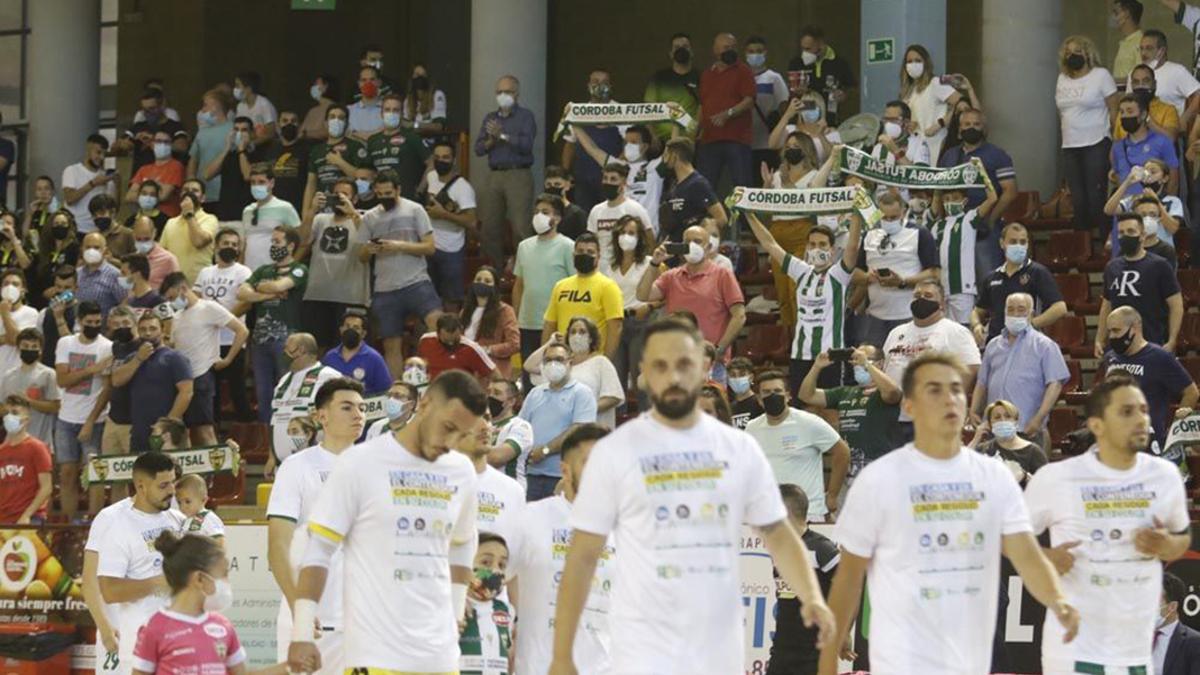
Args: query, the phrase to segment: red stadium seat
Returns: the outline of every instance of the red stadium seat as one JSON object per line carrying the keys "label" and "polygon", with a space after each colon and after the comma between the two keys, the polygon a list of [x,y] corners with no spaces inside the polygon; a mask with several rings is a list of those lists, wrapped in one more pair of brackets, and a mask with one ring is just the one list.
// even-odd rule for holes
{"label": "red stadium seat", "polygon": [[1191,260],[1190,256],[1191,254],[1191,233],[1187,227],[1181,226],[1174,236],[1175,248],[1177,255],[1179,267],[1188,267]]}
{"label": "red stadium seat", "polygon": [[1079,361],[1074,359],[1067,359],[1067,365],[1070,376],[1068,381],[1064,385],[1059,398],[1066,401],[1069,405],[1077,405],[1081,404],[1086,400],[1088,393],[1084,386],[1081,366]]}
{"label": "red stadium seat", "polygon": [[1087,341],[1087,330],[1085,318],[1081,316],[1067,315],[1045,328],[1043,332],[1050,337],[1059,345],[1063,352],[1077,358],[1087,358],[1093,354],[1093,346]]}
{"label": "red stadium seat", "polygon": [[245,489],[245,466],[243,463],[236,474],[225,472],[214,474],[210,480],[209,503],[216,506],[238,505],[242,503]]}
{"label": "red stadium seat", "polygon": [[740,252],[738,262],[737,277],[742,286],[768,284],[773,281],[770,259],[760,259],[758,247],[752,244],[740,245]]}
{"label": "red stadium seat", "polygon": [[787,327],[776,324],[748,326],[748,335],[737,354],[748,358],[758,366],[769,361],[778,364],[787,364],[790,346]]}
{"label": "red stadium seat", "polygon": [[1050,235],[1046,264],[1055,272],[1064,272],[1083,267],[1092,256],[1092,244],[1091,233],[1087,231],[1070,230],[1054,232]]}
{"label": "red stadium seat", "polygon": [[243,464],[265,464],[268,458],[270,446],[269,429],[266,425],[256,422],[248,423],[234,422],[230,429],[230,439],[238,444]]}
{"label": "red stadium seat", "polygon": [[1200,313],[1185,313],[1184,316],[1179,336],[1179,345],[1177,352],[1182,354],[1188,351],[1196,352],[1200,351]]}
{"label": "red stadium seat", "polygon": [[1200,306],[1200,269],[1180,269],[1177,273],[1177,277],[1186,307]]}
{"label": "red stadium seat", "polygon": [[1089,280],[1087,274],[1081,273],[1054,274],[1055,281],[1069,310],[1076,315],[1094,315],[1099,311],[1100,302],[1092,299]]}
{"label": "red stadium seat", "polygon": [[1002,216],[1005,222],[1025,222],[1035,217],[1040,203],[1040,194],[1036,191],[1019,191]]}
{"label": "red stadium seat", "polygon": [[1079,420],[1075,409],[1070,407],[1057,407],[1051,409],[1048,424],[1048,429],[1050,433],[1052,446],[1061,450],[1067,435],[1079,428]]}

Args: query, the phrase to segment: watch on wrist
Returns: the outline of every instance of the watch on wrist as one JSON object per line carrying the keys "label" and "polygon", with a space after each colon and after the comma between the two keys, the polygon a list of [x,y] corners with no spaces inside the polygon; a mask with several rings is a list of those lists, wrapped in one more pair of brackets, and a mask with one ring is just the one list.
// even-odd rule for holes
{"label": "watch on wrist", "polygon": [[543,446],[541,449],[542,454],[543,458],[548,457],[550,453],[550,450],[548,446]]}

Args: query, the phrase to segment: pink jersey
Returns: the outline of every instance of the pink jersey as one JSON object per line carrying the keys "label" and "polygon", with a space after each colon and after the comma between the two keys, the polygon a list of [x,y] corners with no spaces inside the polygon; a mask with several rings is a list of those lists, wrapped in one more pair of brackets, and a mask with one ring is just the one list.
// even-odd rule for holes
{"label": "pink jersey", "polygon": [[232,624],[222,614],[206,613],[195,618],[164,609],[158,611],[139,631],[134,651],[133,668],[138,671],[176,675],[225,675],[227,670],[245,662],[246,656]]}

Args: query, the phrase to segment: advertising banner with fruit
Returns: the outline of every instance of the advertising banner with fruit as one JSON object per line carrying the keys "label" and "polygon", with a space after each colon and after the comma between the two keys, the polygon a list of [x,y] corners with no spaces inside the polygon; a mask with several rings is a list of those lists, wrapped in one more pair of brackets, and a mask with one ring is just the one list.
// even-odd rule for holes
{"label": "advertising banner with fruit", "polygon": [[[183,474],[207,474],[219,472],[238,472],[240,457],[238,450],[226,445],[179,450],[164,453],[173,458]],[[84,488],[93,483],[105,483],[131,481],[133,464],[139,455],[92,456],[82,477]]]}
{"label": "advertising banner with fruit", "polygon": [[75,526],[45,526],[36,528],[0,529],[0,624],[23,623],[56,623],[93,626],[82,596],[81,581],[83,551],[88,528]]}

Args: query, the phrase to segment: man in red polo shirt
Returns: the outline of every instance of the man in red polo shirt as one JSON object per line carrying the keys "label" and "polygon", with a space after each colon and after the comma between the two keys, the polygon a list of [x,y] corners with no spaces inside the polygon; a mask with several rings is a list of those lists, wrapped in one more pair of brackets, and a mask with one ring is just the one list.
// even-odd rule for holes
{"label": "man in red polo shirt", "polygon": [[29,524],[34,516],[44,520],[52,491],[51,477],[52,461],[46,444],[27,433],[31,407],[27,398],[13,394],[5,399],[3,409],[3,422],[6,435],[4,443],[0,445],[0,524]]}
{"label": "man in red polo shirt", "polygon": [[696,167],[713,186],[717,185],[724,167],[728,168],[733,186],[746,186],[751,184],[752,110],[756,93],[754,74],[748,65],[738,58],[737,39],[731,33],[721,33],[714,38],[713,51],[716,61],[701,74],[699,90],[700,104],[700,135]]}
{"label": "man in red polo shirt", "polygon": [[459,315],[451,313],[443,313],[438,318],[436,324],[436,332],[426,333],[421,337],[418,347],[418,355],[426,361],[428,378],[430,382],[445,370],[457,369],[467,371],[482,380],[488,377],[495,369],[495,365],[482,348],[472,340],[463,337],[463,328]]}

